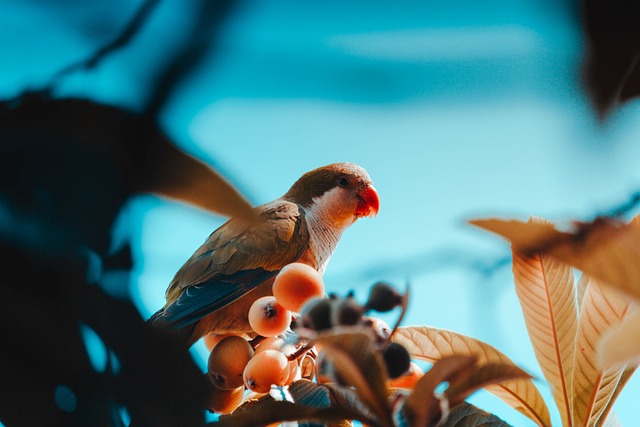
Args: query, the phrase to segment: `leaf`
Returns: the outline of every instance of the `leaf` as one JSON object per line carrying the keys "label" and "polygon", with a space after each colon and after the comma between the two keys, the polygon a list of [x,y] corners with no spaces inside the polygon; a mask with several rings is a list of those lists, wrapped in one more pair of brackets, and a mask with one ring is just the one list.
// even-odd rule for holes
{"label": "leaf", "polygon": [[598,366],[596,348],[598,343],[604,332],[620,321],[626,313],[629,305],[627,301],[611,289],[601,286],[597,281],[590,279],[584,296],[578,328],[576,359],[574,367],[573,395],[574,403],[574,421],[575,425],[588,426],[593,425],[608,407],[624,369],[616,368],[603,369]]}
{"label": "leaf", "polygon": [[[294,382],[288,386],[288,391],[293,397],[295,403],[307,406],[319,407],[326,408],[332,406],[331,395],[331,391],[327,386],[321,385],[305,379],[301,379]],[[320,427],[324,426],[329,427],[347,427],[352,425],[348,420],[338,420],[330,422],[318,424],[311,422],[298,424],[302,427]]]}
{"label": "leaf", "polygon": [[163,136],[159,135],[153,144],[149,144],[147,152],[139,171],[136,175],[139,191],[147,191],[185,202],[215,213],[248,221],[256,220],[256,215],[246,198],[229,182],[213,169],[202,162],[178,149]]}
{"label": "leaf", "polygon": [[[635,371],[637,367],[633,367],[625,370],[622,374],[616,388],[613,392],[610,400],[603,412],[602,417],[606,417],[605,426],[612,414],[612,409],[615,402],[618,396],[628,381]],[[617,417],[614,417],[617,421]]]}
{"label": "leaf", "polygon": [[631,363],[636,366],[640,361],[640,310],[635,310],[625,317],[623,321],[605,332],[602,337],[597,346],[597,359],[600,367],[609,367],[619,364]]}
{"label": "leaf", "polygon": [[455,379],[451,380],[449,386],[444,393],[448,398],[452,405],[456,405],[464,401],[467,397],[480,388],[518,378],[531,378],[530,375],[517,366],[511,364],[495,363],[489,363],[475,368],[467,375],[460,376]]}
{"label": "leaf", "polygon": [[640,238],[640,219],[635,219],[627,224],[616,220],[599,218],[592,222],[578,224],[576,229],[572,233],[560,232],[549,224],[526,223],[514,220],[489,219],[469,221],[474,225],[500,235],[510,240],[515,249],[526,254],[541,252],[553,256],[559,260],[577,268],[591,277],[616,288],[640,301]]}
{"label": "leaf", "polygon": [[585,274],[581,274],[581,276],[576,285],[576,295],[578,312],[580,312],[582,305],[582,301],[583,301],[589,279],[589,276]]}
{"label": "leaf", "polygon": [[320,420],[325,421],[341,421],[345,419],[354,419],[354,414],[342,408],[330,407],[332,408],[321,408],[301,405],[285,401],[276,401],[270,398],[265,399],[261,399],[249,402],[240,407],[230,415],[220,416],[219,421],[214,424],[209,424],[213,427],[247,427],[264,426],[274,423],[284,421]]}
{"label": "leaf", "polygon": [[[501,363],[516,366],[507,356],[488,344],[470,337],[454,332],[427,326],[410,326],[399,328],[394,337],[394,341],[404,345],[414,359],[424,360],[433,363],[446,356],[453,355],[473,355],[477,357],[479,364],[494,363]],[[534,421],[539,425],[546,426],[551,425],[549,412],[543,399],[538,390],[530,379],[519,379],[496,385],[488,386],[486,390],[496,395],[508,404]]]}
{"label": "leaf", "polygon": [[637,13],[637,2],[621,2],[617,5],[610,2],[595,2],[583,0],[580,4],[581,18],[586,53],[581,75],[583,83],[600,119],[607,117],[624,102],[632,98],[640,96],[640,65],[638,61],[640,38],[636,19]]}
{"label": "leaf", "polygon": [[426,372],[416,385],[413,391],[406,400],[403,409],[404,416],[411,426],[426,426],[439,419],[442,414],[439,405],[440,401],[435,395],[435,391],[438,386],[463,371],[469,372],[477,359],[473,356],[452,355],[443,358],[436,362],[429,371]]}
{"label": "leaf", "polygon": [[[540,367],[550,386],[564,426],[572,426],[572,380],[578,311],[576,303],[576,293],[574,289],[574,279],[572,267],[560,262],[549,256],[539,253],[528,256],[513,249],[513,270],[516,292],[521,305],[527,329]],[[539,220],[533,219],[529,222],[545,224]]]}
{"label": "leaf", "polygon": [[321,407],[329,407],[331,404],[330,393],[328,388],[305,379],[301,379],[296,381],[289,385],[288,389],[289,393],[293,396],[294,402],[308,406]]}
{"label": "leaf", "polygon": [[373,336],[360,330],[349,328],[334,328],[331,332],[318,335],[314,342],[322,345],[325,356],[330,359],[338,373],[348,385],[353,386],[357,395],[371,410],[379,419],[380,423],[387,425],[393,425],[391,410],[388,403],[388,392],[386,387],[387,375],[385,366],[380,353],[376,347]]}
{"label": "leaf", "polygon": [[377,415],[366,405],[362,401],[353,389],[349,388],[333,383],[325,383],[323,386],[329,389],[331,396],[332,405],[339,407],[354,414],[350,419],[356,419],[366,425],[376,425]]}
{"label": "leaf", "polygon": [[622,427],[622,424],[614,412],[610,412],[605,421],[602,425],[602,427]]}
{"label": "leaf", "polygon": [[447,418],[440,426],[443,427],[510,427],[510,425],[494,415],[484,411],[468,403],[464,402],[452,408]]}

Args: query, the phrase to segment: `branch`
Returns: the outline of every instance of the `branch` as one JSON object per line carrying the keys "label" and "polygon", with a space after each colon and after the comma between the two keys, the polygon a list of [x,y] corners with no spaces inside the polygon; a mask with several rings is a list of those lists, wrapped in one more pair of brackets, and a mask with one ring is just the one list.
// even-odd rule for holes
{"label": "branch", "polygon": [[214,42],[216,38],[213,30],[219,28],[226,18],[233,7],[237,2],[230,0],[200,0],[200,5],[196,9],[197,19],[192,32],[186,41],[184,47],[171,59],[162,71],[158,74],[149,98],[144,109],[145,114],[150,117],[155,117],[173,93],[177,84],[198,64]]}
{"label": "branch", "polygon": [[89,70],[94,68],[110,54],[126,46],[134,37],[139,31],[159,2],[159,0],[146,0],[140,7],[126,26],[112,41],[99,48],[89,57],[65,67],[54,75],[52,79],[52,87],[62,77],[79,70]]}

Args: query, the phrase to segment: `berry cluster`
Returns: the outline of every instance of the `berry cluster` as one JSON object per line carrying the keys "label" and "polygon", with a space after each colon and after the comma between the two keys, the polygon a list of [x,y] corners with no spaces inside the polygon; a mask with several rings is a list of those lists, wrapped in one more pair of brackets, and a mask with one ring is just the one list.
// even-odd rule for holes
{"label": "berry cluster", "polygon": [[[371,310],[385,312],[406,304],[406,298],[387,283],[379,282],[372,287],[367,302],[363,305],[358,304],[350,293],[345,299],[332,294],[325,298],[323,280],[316,270],[304,264],[294,263],[283,268],[276,278],[273,287],[273,296],[262,297],[255,301],[248,313],[249,323],[258,337],[250,342],[239,336],[221,336],[211,334],[205,337],[205,344],[211,350],[208,361],[208,374],[212,389],[209,410],[223,414],[231,413],[242,402],[245,389],[261,394],[269,392],[272,385],[285,386],[301,378],[323,382],[339,382],[330,365],[321,355],[317,357],[313,337],[339,327],[354,327],[370,330],[376,338],[376,343],[387,369],[389,387],[412,388],[422,374],[420,368],[412,362],[406,349],[398,344],[389,342],[391,330],[383,321],[366,315]],[[285,340],[285,333],[289,328],[297,333],[298,339],[292,344],[289,333]]]}

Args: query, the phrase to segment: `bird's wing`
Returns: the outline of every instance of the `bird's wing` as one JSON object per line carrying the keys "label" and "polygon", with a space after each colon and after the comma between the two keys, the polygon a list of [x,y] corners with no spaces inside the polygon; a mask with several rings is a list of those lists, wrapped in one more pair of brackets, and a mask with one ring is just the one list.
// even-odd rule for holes
{"label": "bird's wing", "polygon": [[307,249],[309,237],[303,211],[296,204],[280,200],[258,207],[260,219],[258,223],[252,225],[234,220],[230,220],[211,234],[207,240],[192,256],[176,274],[167,291],[167,303],[164,309],[163,319],[178,327],[190,324],[236,300],[265,281],[275,276],[280,269],[289,263],[296,261]]}

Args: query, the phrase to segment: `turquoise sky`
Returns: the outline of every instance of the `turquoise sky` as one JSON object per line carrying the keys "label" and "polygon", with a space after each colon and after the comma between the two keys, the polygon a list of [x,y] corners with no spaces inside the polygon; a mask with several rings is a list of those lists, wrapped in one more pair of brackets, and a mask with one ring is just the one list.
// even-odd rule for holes
{"label": "turquoise sky", "polygon": [[[405,324],[427,324],[468,334],[493,344],[528,371],[542,378],[527,337],[508,265],[488,274],[479,269],[509,255],[507,244],[464,223],[470,218],[495,216],[525,219],[534,214],[564,223],[574,219],[585,220],[626,200],[640,183],[640,109],[637,102],[622,107],[603,125],[599,125],[580,81],[583,42],[573,2],[528,0],[477,1],[253,1],[242,2],[221,32],[216,48],[184,82],[161,115],[164,128],[183,148],[220,169],[257,205],[281,196],[303,172],[330,162],[351,161],[367,168],[381,196],[379,217],[361,220],[345,233],[324,277],[329,291],[345,293],[352,288],[363,301],[369,286],[381,278],[402,286],[409,281],[413,294]],[[14,59],[0,69],[0,96],[14,96],[20,88],[43,84],[51,73],[89,53],[96,43],[113,35],[138,5],[123,1],[86,3],[0,0],[2,32],[22,35],[19,45],[3,37],[0,56]],[[163,305],[165,289],[176,270],[224,219],[166,200],[144,195],[129,203],[118,226],[133,239],[136,264],[131,292],[144,316]],[[127,49],[108,59],[99,70],[66,78],[58,89],[61,95],[84,96],[132,108],[140,107],[150,71],[186,36],[191,2],[163,1],[138,39]],[[615,411],[625,427],[636,424],[640,381],[635,377],[620,397]],[[516,426],[534,425],[490,395],[479,393],[471,401]],[[538,381],[555,421],[559,419],[547,387]],[[207,358],[201,346],[193,355],[201,362]]]}

